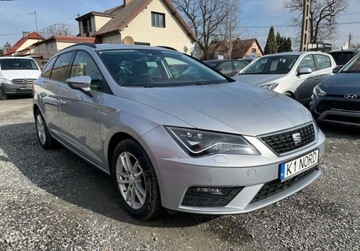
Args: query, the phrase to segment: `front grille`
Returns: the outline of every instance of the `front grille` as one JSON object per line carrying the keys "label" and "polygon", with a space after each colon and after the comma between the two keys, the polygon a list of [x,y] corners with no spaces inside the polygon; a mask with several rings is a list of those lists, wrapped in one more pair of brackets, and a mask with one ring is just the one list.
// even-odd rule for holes
{"label": "front grille", "polygon": [[34,83],[36,79],[14,79],[11,81],[15,84],[23,84],[21,85],[26,84],[34,84]]}
{"label": "front grille", "polygon": [[318,113],[322,113],[329,110],[335,110],[354,111],[360,111],[360,103],[358,99],[356,100],[341,101],[331,100],[322,100],[316,108],[316,110]]}
{"label": "front grille", "polygon": [[318,167],[315,167],[308,170],[290,179],[283,182],[279,180],[274,180],[265,184],[262,188],[253,199],[250,204],[265,199],[283,191],[291,187],[307,177],[311,174],[316,170],[318,170]]}
{"label": "front grille", "polygon": [[227,205],[243,188],[244,187],[237,187],[233,188],[227,188],[228,192],[224,195],[215,195],[203,194],[194,192],[192,188],[189,188],[186,193],[183,200],[181,205],[183,206],[202,207],[222,207]]}
{"label": "front grille", "polygon": [[[314,141],[315,139],[315,133],[314,126],[311,124],[304,127],[285,132],[267,136],[261,137],[261,140],[276,153],[279,154],[285,153],[299,148],[304,146]],[[301,137],[301,142],[297,144],[296,145],[292,136],[296,133],[300,133]]]}

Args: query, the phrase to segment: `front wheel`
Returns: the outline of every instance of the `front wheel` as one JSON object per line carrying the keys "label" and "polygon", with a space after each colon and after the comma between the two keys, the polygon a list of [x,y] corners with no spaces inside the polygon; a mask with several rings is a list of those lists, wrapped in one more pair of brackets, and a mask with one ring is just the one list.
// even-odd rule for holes
{"label": "front wheel", "polygon": [[3,93],[1,86],[0,89],[0,100],[6,100],[7,99],[7,95]]}
{"label": "front wheel", "polygon": [[149,158],[143,148],[135,141],[131,139],[125,139],[119,143],[115,150],[112,161],[112,172],[113,180],[118,191],[122,202],[127,211],[136,218],[143,220],[146,220],[159,214],[161,210],[161,205],[159,189],[155,171]]}
{"label": "front wheel", "polygon": [[35,112],[35,123],[37,135],[39,141],[41,146],[45,149],[52,149],[54,146],[54,140],[49,133],[46,123],[40,111],[38,110],[36,111]]}

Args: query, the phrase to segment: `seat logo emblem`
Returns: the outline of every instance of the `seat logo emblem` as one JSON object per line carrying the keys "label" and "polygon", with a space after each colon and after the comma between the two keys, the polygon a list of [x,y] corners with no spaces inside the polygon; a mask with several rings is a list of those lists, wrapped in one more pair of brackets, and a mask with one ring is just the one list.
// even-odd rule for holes
{"label": "seat logo emblem", "polygon": [[344,97],[347,99],[356,99],[359,97],[355,94],[346,94]]}
{"label": "seat logo emblem", "polygon": [[295,132],[297,133],[292,134],[292,136],[295,146],[297,146],[301,145],[302,141],[301,134],[299,132]]}

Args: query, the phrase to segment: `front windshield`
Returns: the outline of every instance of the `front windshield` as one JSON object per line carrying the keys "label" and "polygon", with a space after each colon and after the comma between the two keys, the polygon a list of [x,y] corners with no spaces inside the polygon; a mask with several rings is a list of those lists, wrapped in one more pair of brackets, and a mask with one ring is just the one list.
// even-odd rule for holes
{"label": "front windshield", "polygon": [[262,57],[248,65],[240,74],[287,74],[291,69],[294,63],[298,57],[298,55],[278,55],[274,56]]}
{"label": "front windshield", "polygon": [[5,58],[7,59],[1,59],[0,57],[0,69],[3,70],[40,70],[34,61],[35,60],[29,59],[23,59],[15,58],[11,59]]}
{"label": "front windshield", "polygon": [[174,51],[151,49],[119,49],[117,50],[104,50],[99,52],[100,56],[112,75],[115,81],[122,86],[139,86],[150,87],[190,85],[217,84],[230,82],[230,81],[215,71],[192,58],[183,54]]}
{"label": "front windshield", "polygon": [[346,64],[340,72],[345,73],[360,73],[360,54],[359,54],[350,61]]}

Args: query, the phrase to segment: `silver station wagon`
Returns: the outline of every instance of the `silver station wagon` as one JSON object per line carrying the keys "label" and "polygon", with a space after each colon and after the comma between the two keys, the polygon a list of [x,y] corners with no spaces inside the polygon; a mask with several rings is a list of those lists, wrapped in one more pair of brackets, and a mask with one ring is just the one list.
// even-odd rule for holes
{"label": "silver station wagon", "polygon": [[319,162],[324,152],[324,136],[313,120],[311,113],[299,103],[284,95],[249,84],[241,84],[216,72],[204,64],[184,54],[164,48],[132,45],[80,44],[66,48],[50,59],[34,87],[34,97],[33,110],[38,138],[42,148],[51,149],[57,141],[93,165],[112,176],[124,208],[136,218],[146,220],[159,214],[163,209],[202,214],[230,214],[250,212],[276,202],[302,189],[318,178],[321,173]]}

